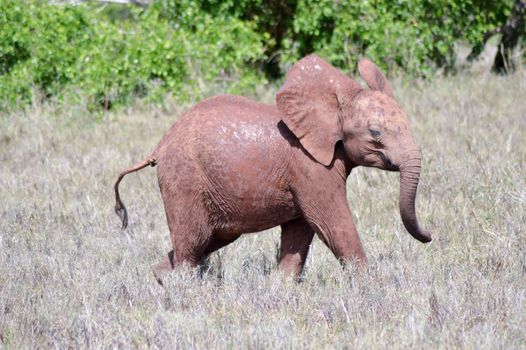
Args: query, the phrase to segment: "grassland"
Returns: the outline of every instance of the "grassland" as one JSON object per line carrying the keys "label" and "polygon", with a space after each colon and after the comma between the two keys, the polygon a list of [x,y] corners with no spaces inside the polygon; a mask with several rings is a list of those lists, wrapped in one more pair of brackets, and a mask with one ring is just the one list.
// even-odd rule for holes
{"label": "grassland", "polygon": [[[434,232],[434,242],[422,246],[404,231],[398,212],[398,174],[359,168],[348,179],[348,197],[371,265],[364,276],[341,270],[331,253],[316,238],[309,255],[303,284],[284,279],[276,270],[279,229],[246,236],[211,257],[201,271],[178,270],[160,288],[155,281],[149,267],[171,248],[154,169],[148,169],[126,178],[120,190],[130,213],[130,227],[122,232],[113,210],[113,182],[117,172],[147,155],[184,108],[173,104],[165,109],[139,106],[93,121],[85,111],[71,107],[56,108],[36,105],[27,111],[0,117],[0,343],[9,348],[95,348],[106,347],[197,348],[474,348],[526,348],[526,72],[507,77],[465,73],[458,76],[427,81],[394,82],[398,99],[407,111],[415,136],[425,155],[417,208],[422,224]],[[262,93],[260,99],[271,101],[274,91]]]}

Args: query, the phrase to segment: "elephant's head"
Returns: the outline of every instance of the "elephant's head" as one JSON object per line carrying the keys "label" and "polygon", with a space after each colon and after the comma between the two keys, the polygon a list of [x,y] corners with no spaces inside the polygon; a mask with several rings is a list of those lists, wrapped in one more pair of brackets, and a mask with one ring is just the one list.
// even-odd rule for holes
{"label": "elephant's head", "polygon": [[277,105],[282,114],[282,120],[295,135],[308,153],[317,161],[326,166],[332,165],[336,143],[342,141],[348,159],[356,165],[371,166],[392,171],[400,171],[400,212],[405,227],[412,236],[422,242],[431,242],[431,234],[420,228],[416,217],[415,201],[420,172],[421,155],[409,129],[406,115],[394,99],[390,84],[374,63],[366,59],[359,60],[358,69],[361,76],[370,89],[363,89],[358,83],[315,55],[311,55],[302,59],[292,67],[283,86],[276,96]]}

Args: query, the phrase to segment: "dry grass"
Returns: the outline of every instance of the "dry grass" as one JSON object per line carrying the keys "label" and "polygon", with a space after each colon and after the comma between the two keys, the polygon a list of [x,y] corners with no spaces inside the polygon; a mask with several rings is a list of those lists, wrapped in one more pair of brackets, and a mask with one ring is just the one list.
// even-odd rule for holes
{"label": "dry grass", "polygon": [[434,231],[434,243],[422,246],[403,230],[397,209],[398,174],[359,168],[348,181],[349,198],[370,262],[369,272],[361,277],[341,270],[332,255],[317,239],[313,244],[303,284],[284,279],[275,271],[279,230],[247,236],[210,257],[208,266],[200,272],[187,270],[174,273],[163,288],[157,285],[149,267],[171,248],[154,169],[127,177],[120,189],[130,214],[131,226],[123,232],[113,211],[113,181],[118,171],[146,156],[182,109],[174,107],[169,112],[146,108],[105,116],[103,122],[91,122],[74,108],[58,112],[48,108],[34,108],[31,112],[2,116],[0,126],[0,343],[12,348],[37,347],[270,348],[526,348],[526,73],[504,78],[489,75],[461,76],[411,84],[395,83],[395,89],[408,114],[425,158],[418,208],[422,223]]}

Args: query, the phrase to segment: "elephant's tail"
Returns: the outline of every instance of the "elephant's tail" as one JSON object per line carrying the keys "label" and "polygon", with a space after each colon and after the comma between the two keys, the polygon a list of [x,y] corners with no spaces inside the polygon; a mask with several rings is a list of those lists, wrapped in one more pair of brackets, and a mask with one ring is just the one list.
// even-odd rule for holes
{"label": "elephant's tail", "polygon": [[118,188],[120,183],[124,176],[128,174],[139,170],[144,168],[149,165],[153,167],[157,164],[155,157],[151,157],[138,163],[134,165],[128,169],[120,173],[114,185],[116,203],[115,207],[115,211],[117,215],[118,215],[122,222],[122,229],[125,229],[127,227],[128,221],[127,211],[125,207],[120,198],[119,190]]}

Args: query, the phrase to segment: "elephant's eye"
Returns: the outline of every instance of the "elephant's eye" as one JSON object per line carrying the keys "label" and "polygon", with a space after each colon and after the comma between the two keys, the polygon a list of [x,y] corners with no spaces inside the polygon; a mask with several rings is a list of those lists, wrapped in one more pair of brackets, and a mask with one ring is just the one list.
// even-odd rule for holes
{"label": "elephant's eye", "polygon": [[377,138],[379,138],[381,136],[381,132],[377,130],[373,129],[369,129],[369,131],[372,137]]}

